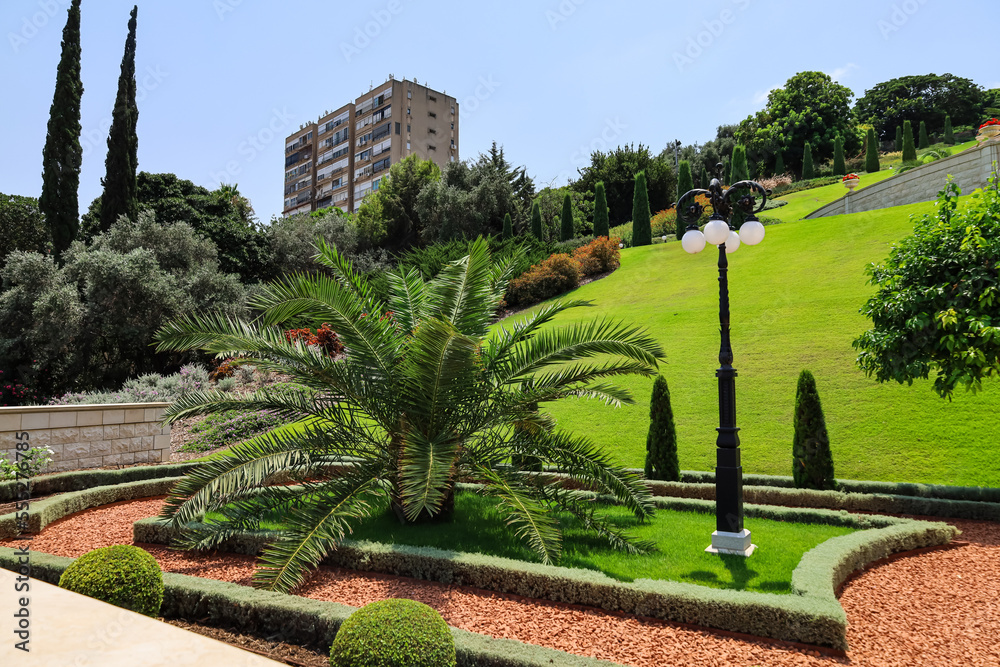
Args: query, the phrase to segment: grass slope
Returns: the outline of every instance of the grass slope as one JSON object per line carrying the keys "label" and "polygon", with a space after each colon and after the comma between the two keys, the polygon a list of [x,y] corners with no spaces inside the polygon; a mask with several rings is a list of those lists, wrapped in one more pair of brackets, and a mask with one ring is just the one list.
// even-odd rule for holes
{"label": "grass slope", "polygon": [[[933,202],[771,226],[762,245],[742,248],[730,258],[732,328],[744,470],[748,473],[791,475],[792,416],[797,375],[805,368],[815,374],[827,421],[836,469],[839,478],[966,485],[1000,486],[1000,473],[993,450],[994,420],[988,419],[1000,406],[1000,388],[992,381],[980,395],[958,393],[952,403],[937,397],[927,380],[910,385],[880,384],[866,378],[857,368],[851,341],[869,325],[858,311],[874,290],[866,284],[865,265],[885,259],[893,242],[912,232],[909,214],[934,211]],[[668,363],[660,367],[669,383],[678,432],[681,469],[714,470],[717,414],[718,321],[717,252],[711,248],[696,256],[686,255],[678,242],[623,250],[621,268],[610,276],[577,289],[570,296],[594,301],[595,308],[573,310],[558,318],[558,323],[609,316],[647,327],[666,347]],[[606,446],[620,462],[633,467],[643,466],[652,379],[626,378],[622,382],[635,396],[637,404],[616,409],[594,401],[572,399],[546,407],[564,427],[586,435]]]}

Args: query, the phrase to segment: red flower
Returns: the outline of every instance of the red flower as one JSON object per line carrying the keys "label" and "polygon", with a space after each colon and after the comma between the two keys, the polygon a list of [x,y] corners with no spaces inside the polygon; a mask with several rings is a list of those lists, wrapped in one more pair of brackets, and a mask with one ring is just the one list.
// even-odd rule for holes
{"label": "red flower", "polygon": [[858,180],[859,176],[858,175],[853,173],[848,173],[850,174],[845,175],[842,180],[844,181],[851,180]]}
{"label": "red flower", "polygon": [[981,125],[978,129],[982,129],[988,126],[993,126],[1000,125],[1000,121],[996,118],[992,118]]}

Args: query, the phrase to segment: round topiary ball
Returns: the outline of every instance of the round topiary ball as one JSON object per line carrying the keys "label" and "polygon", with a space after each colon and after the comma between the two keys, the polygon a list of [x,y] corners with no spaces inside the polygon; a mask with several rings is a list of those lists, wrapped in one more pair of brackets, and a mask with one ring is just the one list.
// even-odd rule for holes
{"label": "round topiary ball", "polygon": [[372,603],[356,611],[341,625],[331,648],[330,663],[332,667],[456,667],[456,649],[450,629],[437,611],[422,603],[405,599],[389,599]]}
{"label": "round topiary ball", "polygon": [[76,559],[63,573],[59,582],[59,587],[152,617],[157,616],[163,600],[164,590],[162,571],[154,558],[143,549],[128,545],[116,545],[93,550]]}

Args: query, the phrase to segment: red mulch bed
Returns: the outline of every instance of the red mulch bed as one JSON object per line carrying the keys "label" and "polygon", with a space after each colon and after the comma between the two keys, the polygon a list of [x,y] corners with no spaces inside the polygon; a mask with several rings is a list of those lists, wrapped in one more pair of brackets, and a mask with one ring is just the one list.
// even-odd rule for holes
{"label": "red mulch bed", "polygon": [[[926,552],[881,564],[853,578],[844,588],[841,601],[849,620],[848,640],[851,648],[846,659],[764,640],[748,640],[653,619],[413,579],[324,567],[315,572],[297,593],[306,597],[357,606],[388,597],[404,597],[419,600],[437,609],[450,625],[500,638],[507,638],[638,667],[728,665],[829,665],[900,666],[929,665],[1000,666],[1000,524],[954,520],[968,547]],[[133,521],[158,514],[162,498],[112,504],[80,513],[51,525],[32,540],[30,549],[73,558],[100,546],[131,543]],[[249,585],[254,565],[250,557],[227,554],[190,554],[144,544],[165,570]]]}

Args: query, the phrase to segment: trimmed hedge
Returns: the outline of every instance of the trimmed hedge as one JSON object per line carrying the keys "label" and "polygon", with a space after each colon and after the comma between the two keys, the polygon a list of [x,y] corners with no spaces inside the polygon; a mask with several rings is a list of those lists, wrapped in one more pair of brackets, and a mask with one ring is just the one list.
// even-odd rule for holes
{"label": "trimmed hedge", "polygon": [[408,599],[384,599],[367,604],[351,615],[340,627],[330,651],[330,664],[335,667],[425,667],[430,664],[436,667],[456,667],[456,649],[449,627],[437,611],[424,603]]}
{"label": "trimmed hedge", "polygon": [[[326,651],[331,645],[340,625],[356,608],[331,602],[322,602],[292,595],[263,591],[230,583],[167,572],[164,576],[165,590],[161,613],[165,618],[176,618],[202,622],[206,619],[215,625],[236,627],[240,632],[271,637],[277,632],[282,640],[295,644],[314,647]],[[572,655],[554,650],[505,639],[494,639],[488,636],[452,628],[459,667],[538,667],[547,666],[568,667],[612,667],[615,663]],[[31,552],[31,578],[55,584],[74,559]],[[20,567],[13,549],[0,547],[0,567],[14,571]]]}
{"label": "trimmed hedge", "polygon": [[[784,595],[715,589],[680,582],[639,579],[630,583],[619,582],[597,571],[545,565],[491,556],[427,548],[347,540],[322,562],[327,565],[403,576],[594,607],[790,641],[846,650],[846,617],[834,595],[835,588],[852,572],[896,552],[946,543],[959,531],[944,524],[880,516],[859,516],[840,511],[746,505],[746,516],[788,521],[809,521],[864,528],[856,539],[835,541],[833,546],[807,551],[797,569],[800,584],[793,594]],[[169,544],[179,532],[160,519],[145,519],[134,523],[134,541]],[[255,556],[274,533],[256,532],[233,537],[220,548]],[[710,513],[715,510],[713,501],[656,498],[658,507]]]}
{"label": "trimmed hedge", "polygon": [[64,572],[59,581],[59,587],[155,618],[159,612],[163,597],[163,573],[157,561],[146,550],[130,545],[113,545],[92,550],[76,559]]}
{"label": "trimmed hedge", "polygon": [[[180,476],[201,464],[195,463],[184,463],[167,465],[139,466],[114,470],[95,470],[73,471],[39,476],[31,479],[31,495],[38,496],[82,490],[95,487],[121,484],[136,481]],[[15,480],[0,482],[0,503],[6,503],[18,500],[20,482]]]}
{"label": "trimmed hedge", "polygon": [[[105,486],[66,493],[42,500],[29,502],[27,532],[35,534],[51,523],[71,514],[87,509],[110,503],[168,494],[173,485],[183,477],[175,477],[164,479],[145,480],[111,486]],[[0,540],[15,537],[21,533],[17,512],[0,516]]]}

